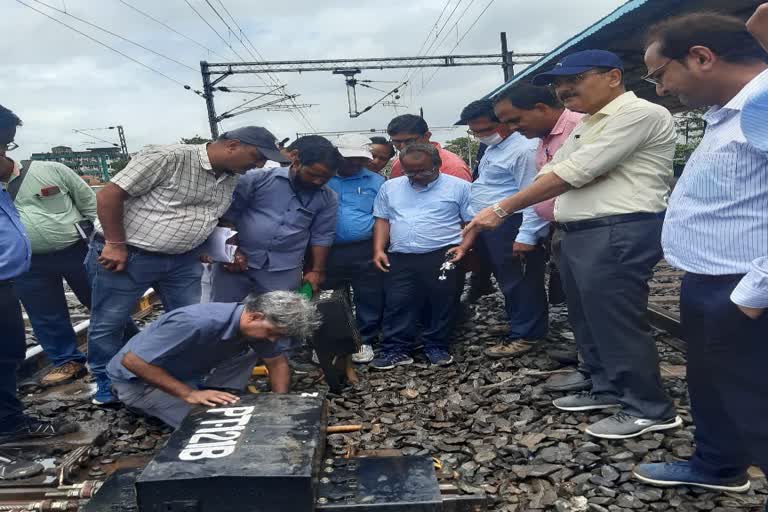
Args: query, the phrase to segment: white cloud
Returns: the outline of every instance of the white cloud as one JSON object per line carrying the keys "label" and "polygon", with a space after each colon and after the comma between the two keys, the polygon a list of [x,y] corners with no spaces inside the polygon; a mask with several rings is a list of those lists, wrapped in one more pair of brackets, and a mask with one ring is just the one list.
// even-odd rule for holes
{"label": "white cloud", "polygon": [[[26,123],[17,136],[22,156],[62,143],[79,148],[86,138],[71,131],[76,128],[91,128],[123,124],[131,151],[150,143],[173,143],[181,137],[208,133],[204,101],[196,95],[15,2],[9,1],[3,9],[4,33],[3,61],[0,65],[0,103],[14,110]],[[329,1],[287,0],[280,2],[222,0],[262,55],[269,60],[402,56],[416,53],[445,4],[445,0]],[[520,52],[545,52],[622,4],[622,0],[536,0],[496,0],[454,53],[498,53],[500,31],[508,31],[510,49]],[[221,59],[136,13],[117,0],[43,0],[49,4],[115,32],[197,69],[201,58],[218,63]],[[462,107],[496,86],[502,79],[501,69],[489,67],[442,68],[421,94],[413,94],[434,70],[416,73],[410,87],[403,90],[402,101],[412,113],[423,107],[427,121],[436,127],[454,123]],[[378,107],[357,119],[349,119],[343,77],[324,73],[283,73],[279,78],[293,92],[301,94],[297,102],[317,104],[306,112],[316,129],[326,131],[382,128],[394,114],[393,108]],[[232,61],[238,60],[224,44],[182,0],[126,0]],[[200,89],[200,75],[41,6],[33,0],[23,0],[181,81]],[[266,126],[280,138],[309,130],[298,118],[287,113],[257,111],[223,122],[225,129],[252,123]],[[434,53],[446,53],[488,2],[476,0],[455,28],[452,20],[440,38],[447,34],[445,44]],[[357,78],[384,81],[399,81],[405,70],[366,71]],[[203,0],[190,1],[226,39],[226,29]],[[216,98],[219,113],[248,97],[220,94]],[[257,85],[261,83],[255,75],[243,75],[224,81],[228,85]],[[359,107],[366,107],[382,93],[359,88]],[[232,37],[230,42],[243,57],[251,57]],[[436,132],[436,138],[443,141],[456,133]],[[461,13],[471,0],[462,0],[456,12]],[[93,132],[109,140],[113,132]],[[370,84],[388,90],[396,84]],[[459,0],[449,0],[448,13]]]}

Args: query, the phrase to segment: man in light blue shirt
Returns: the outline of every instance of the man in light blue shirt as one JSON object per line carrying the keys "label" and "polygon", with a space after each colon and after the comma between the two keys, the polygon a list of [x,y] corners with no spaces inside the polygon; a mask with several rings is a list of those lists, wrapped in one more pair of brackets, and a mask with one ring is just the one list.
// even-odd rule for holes
{"label": "man in light blue shirt", "polygon": [[690,108],[711,107],[704,116],[707,126],[703,139],[690,158],[671,196],[661,239],[667,261],[686,272],[682,283],[680,301],[683,336],[687,344],[687,377],[695,430],[696,451],[690,461],[661,464],[642,464],[635,469],[636,478],[655,485],[690,485],[725,491],[744,492],[750,487],[747,469],[753,463],[768,472],[768,400],[768,381],[765,377],[765,365],[768,358],[768,283],[765,258],[768,253],[768,154],[746,138],[740,122],[748,100],[768,82],[768,55],[748,32],[742,19],[707,13],[697,13],[672,18],[651,29],[645,59],[649,72],[645,79],[655,84],[658,95],[674,95]]}
{"label": "man in light blue shirt", "polygon": [[383,370],[413,363],[411,353],[414,347],[417,327],[425,304],[429,305],[429,320],[421,334],[425,354],[432,365],[441,366],[451,364],[453,359],[448,350],[450,333],[458,305],[458,292],[461,269],[453,267],[466,253],[474,241],[474,236],[461,239],[462,224],[470,220],[470,183],[440,172],[441,161],[437,148],[428,144],[412,144],[401,150],[399,159],[405,176],[390,180],[381,187],[374,206],[374,263],[382,272],[386,272],[384,315],[382,333],[383,339],[378,356],[370,363],[374,368]]}
{"label": "man in light blue shirt", "polygon": [[[480,233],[479,240],[485,247],[497,282],[505,298],[505,306],[510,326],[508,342],[486,349],[485,354],[492,358],[515,356],[530,350],[533,346],[525,340],[541,340],[547,335],[548,321],[548,305],[544,279],[546,256],[541,241],[548,233],[548,221],[541,219],[534,211],[532,206],[511,215],[509,219],[496,230]],[[506,124],[499,123],[491,100],[477,100],[463,109],[461,118],[477,138],[488,146],[479,164],[478,177],[471,185],[471,211],[473,215],[507,197],[515,194],[532,183],[537,173],[535,159],[539,139],[528,139],[510,129]]]}
{"label": "man in light blue shirt", "polygon": [[384,302],[383,275],[373,266],[373,248],[372,244],[374,220],[373,211],[374,200],[385,180],[382,176],[366,168],[372,158],[370,138],[357,134],[349,134],[338,138],[334,143],[343,158],[337,174],[329,181],[328,186],[336,193],[338,200],[335,240],[328,256],[326,281],[322,285],[329,289],[351,285],[357,325],[361,338],[361,350],[351,356],[355,363],[369,363],[374,357],[373,346],[380,333]]}

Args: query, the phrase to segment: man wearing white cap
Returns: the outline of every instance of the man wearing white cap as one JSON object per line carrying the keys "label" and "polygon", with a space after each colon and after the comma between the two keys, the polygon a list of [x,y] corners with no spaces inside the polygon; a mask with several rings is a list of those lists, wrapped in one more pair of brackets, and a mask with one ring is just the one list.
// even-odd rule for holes
{"label": "man wearing white cap", "polygon": [[373,158],[370,149],[371,140],[362,135],[350,134],[337,138],[334,143],[344,159],[336,174],[327,184],[338,195],[338,209],[335,239],[327,260],[327,279],[324,286],[330,288],[348,284],[353,288],[357,323],[362,339],[362,349],[351,358],[357,363],[368,363],[374,358],[373,345],[380,332],[383,304],[383,276],[372,264],[373,250],[372,240],[374,223],[373,210],[374,200],[385,178],[367,168]]}

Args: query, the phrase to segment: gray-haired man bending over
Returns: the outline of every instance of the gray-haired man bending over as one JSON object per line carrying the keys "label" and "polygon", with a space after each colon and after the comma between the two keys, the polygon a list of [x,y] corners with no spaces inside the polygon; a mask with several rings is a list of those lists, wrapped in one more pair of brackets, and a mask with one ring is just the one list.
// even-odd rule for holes
{"label": "gray-haired man bending over", "polygon": [[236,403],[240,398],[222,389],[244,389],[248,382],[253,366],[262,358],[269,369],[272,391],[288,392],[290,376],[287,360],[273,343],[283,337],[304,338],[313,333],[320,323],[320,316],[315,307],[304,298],[292,292],[276,291],[257,296],[248,296],[243,304],[231,303],[198,304],[177,309],[164,315],[130,340],[109,362],[107,370],[117,396],[127,407],[160,419],[176,429],[194,405],[214,406]]}

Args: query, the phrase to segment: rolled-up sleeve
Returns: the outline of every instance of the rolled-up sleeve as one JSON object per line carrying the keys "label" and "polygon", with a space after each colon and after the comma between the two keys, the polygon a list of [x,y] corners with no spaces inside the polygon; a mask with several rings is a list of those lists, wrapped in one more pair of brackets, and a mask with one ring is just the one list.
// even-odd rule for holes
{"label": "rolled-up sleeve", "polygon": [[375,199],[374,204],[374,209],[373,213],[374,217],[386,219],[390,219],[390,213],[388,197],[387,193],[389,182],[385,182],[380,189]]}
{"label": "rolled-up sleeve", "polygon": [[314,219],[310,229],[310,238],[309,242],[310,246],[330,247],[333,243],[335,238],[338,204],[338,200],[336,194],[332,190],[328,190],[326,205],[319,211]]}
{"label": "rolled-up sleeve", "polygon": [[594,136],[593,140],[581,141],[580,147],[570,154],[567,159],[542,167],[542,173],[552,172],[573,187],[580,188],[616,168],[618,164],[631,155],[650,135],[667,129],[668,121],[657,111],[645,108],[625,111],[612,114],[599,135]]}
{"label": "rolled-up sleeve", "polygon": [[751,269],[741,280],[734,290],[731,295],[731,301],[736,304],[745,307],[763,309],[768,307],[768,257],[761,257],[752,262]]}

